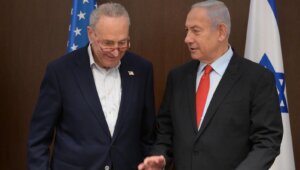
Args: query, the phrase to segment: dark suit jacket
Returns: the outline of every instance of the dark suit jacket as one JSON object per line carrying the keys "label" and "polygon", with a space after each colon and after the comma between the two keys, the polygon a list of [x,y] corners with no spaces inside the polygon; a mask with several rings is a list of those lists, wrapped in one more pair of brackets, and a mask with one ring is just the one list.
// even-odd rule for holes
{"label": "dark suit jacket", "polygon": [[[88,57],[87,47],[86,47],[66,55],[49,64],[46,71],[45,76],[41,85],[40,94],[35,111],[33,113],[29,136],[28,159],[28,165],[30,170],[40,170],[47,169],[49,157],[48,147],[52,140],[54,129],[56,129],[53,150],[53,156],[49,166],[54,170],[94,170],[104,169],[105,165],[113,166],[114,170],[129,170],[136,169],[137,166],[148,153],[151,145],[154,141],[153,130],[155,123],[153,84],[153,73],[152,64],[138,56],[127,51],[121,60],[121,64],[119,69],[121,79],[122,93],[120,107],[117,121],[113,137],[110,134],[96,89]],[[132,71],[135,75],[130,75],[128,71]]]}
{"label": "dark suit jacket", "polygon": [[153,154],[157,155],[162,154],[167,158],[174,158],[175,170],[231,170],[235,169],[242,170],[267,170],[271,165],[276,157],[279,153],[283,130],[278,97],[275,84],[274,77],[271,72],[259,65],[243,58],[239,57],[234,54],[214,94],[209,106],[201,127],[199,131],[196,126],[195,111],[195,104],[196,74],[199,63],[198,61],[192,61],[171,71],[168,78],[164,97],[157,120],[158,124],[157,132],[158,136]]}

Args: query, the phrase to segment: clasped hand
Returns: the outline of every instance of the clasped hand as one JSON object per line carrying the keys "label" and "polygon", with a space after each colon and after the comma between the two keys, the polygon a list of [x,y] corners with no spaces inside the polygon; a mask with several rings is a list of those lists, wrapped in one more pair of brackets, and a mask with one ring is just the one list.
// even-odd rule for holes
{"label": "clasped hand", "polygon": [[164,157],[165,156],[159,155],[161,156],[154,156],[146,157],[143,162],[138,165],[138,170],[161,170],[165,167],[166,163],[166,161]]}

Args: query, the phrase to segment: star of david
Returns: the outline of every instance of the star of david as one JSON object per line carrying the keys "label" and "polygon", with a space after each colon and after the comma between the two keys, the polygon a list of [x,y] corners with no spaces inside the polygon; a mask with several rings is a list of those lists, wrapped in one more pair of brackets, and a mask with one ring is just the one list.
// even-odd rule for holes
{"label": "star of david", "polygon": [[284,73],[278,72],[276,72],[274,68],[267,55],[265,54],[264,54],[259,64],[263,65],[265,68],[269,69],[273,73],[275,77],[277,90],[279,98],[281,113],[288,113],[288,108],[286,100],[286,97],[284,92],[285,90],[285,86],[286,82],[285,80]]}

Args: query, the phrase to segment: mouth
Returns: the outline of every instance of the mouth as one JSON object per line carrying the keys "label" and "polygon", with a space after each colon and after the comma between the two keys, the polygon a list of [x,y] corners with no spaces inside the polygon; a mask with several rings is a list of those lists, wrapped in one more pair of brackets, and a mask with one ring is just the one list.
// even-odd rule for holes
{"label": "mouth", "polygon": [[189,47],[190,52],[194,52],[198,50],[199,49],[195,48]]}
{"label": "mouth", "polygon": [[106,55],[106,58],[113,60],[119,57],[117,56],[116,56],[111,53],[106,53],[105,57]]}

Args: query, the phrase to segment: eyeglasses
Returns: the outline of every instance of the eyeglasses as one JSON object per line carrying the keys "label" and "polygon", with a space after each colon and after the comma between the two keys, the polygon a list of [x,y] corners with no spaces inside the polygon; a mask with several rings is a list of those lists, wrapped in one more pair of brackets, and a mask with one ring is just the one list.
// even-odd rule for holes
{"label": "eyeglasses", "polygon": [[[114,52],[112,51],[118,50],[119,52],[123,52],[127,50],[130,46],[130,40],[128,39],[124,40],[122,40],[118,42],[113,41],[109,40],[97,41],[97,43],[102,51],[105,52]],[[117,48],[116,46],[117,43]]]}

